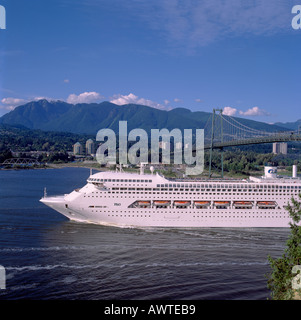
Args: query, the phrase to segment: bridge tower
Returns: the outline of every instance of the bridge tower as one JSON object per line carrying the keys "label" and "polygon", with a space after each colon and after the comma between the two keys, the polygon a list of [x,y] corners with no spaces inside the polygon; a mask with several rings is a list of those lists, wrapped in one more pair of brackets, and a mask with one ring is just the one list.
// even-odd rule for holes
{"label": "bridge tower", "polygon": [[[213,109],[212,120],[211,139],[210,150],[209,169],[209,178],[211,177],[212,173],[211,174],[212,166],[212,155],[214,139],[214,131],[215,121],[216,115],[215,117],[216,112],[219,112],[220,120],[220,129],[221,143],[223,143],[223,119],[222,114],[223,110],[221,109]],[[222,178],[224,177],[223,166],[223,147],[221,147],[221,172]]]}

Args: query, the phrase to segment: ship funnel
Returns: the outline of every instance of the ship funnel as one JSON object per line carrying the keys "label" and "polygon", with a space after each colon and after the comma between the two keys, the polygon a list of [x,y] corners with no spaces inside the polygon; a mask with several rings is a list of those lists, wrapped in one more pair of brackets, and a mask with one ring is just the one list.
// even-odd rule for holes
{"label": "ship funnel", "polygon": [[277,167],[273,166],[265,166],[265,178],[273,179],[277,178]]}
{"label": "ship funnel", "polygon": [[149,164],[146,162],[141,162],[140,165],[140,175],[143,175],[144,173],[144,165]]}
{"label": "ship funnel", "polygon": [[297,178],[297,165],[293,165],[292,170],[292,176],[293,178]]}

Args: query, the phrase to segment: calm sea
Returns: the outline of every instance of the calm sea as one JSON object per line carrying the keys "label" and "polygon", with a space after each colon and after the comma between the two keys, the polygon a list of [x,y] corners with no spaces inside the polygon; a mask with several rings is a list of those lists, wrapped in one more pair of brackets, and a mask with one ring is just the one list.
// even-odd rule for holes
{"label": "calm sea", "polygon": [[16,170],[0,171],[0,264],[6,268],[6,290],[0,290],[0,299],[34,299],[135,300],[159,300],[163,299],[180,300],[185,299],[198,300],[202,299],[227,300],[266,300],[269,296],[265,276],[270,270],[267,258],[268,254],[278,258],[283,252],[289,229],[229,229],[217,228],[195,229],[169,229],[159,228],[153,229],[121,228],[82,224],[69,221],[64,217],[39,202],[45,186],[49,195],[69,193],[75,188],[83,186],[89,175],[89,169],[77,168],[66,168],[62,169],[32,170]]}

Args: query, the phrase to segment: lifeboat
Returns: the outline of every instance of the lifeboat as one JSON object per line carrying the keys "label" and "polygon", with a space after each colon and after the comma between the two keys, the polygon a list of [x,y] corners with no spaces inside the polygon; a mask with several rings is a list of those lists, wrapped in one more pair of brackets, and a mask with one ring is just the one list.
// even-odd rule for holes
{"label": "lifeboat", "polygon": [[258,207],[267,208],[274,208],[276,207],[276,203],[273,201],[258,201],[257,203]]}
{"label": "lifeboat", "polygon": [[190,205],[190,201],[174,201],[174,205],[179,206],[189,206]]}
{"label": "lifeboat", "polygon": [[210,205],[210,201],[194,201],[194,205],[198,208],[203,207],[208,207]]}
{"label": "lifeboat", "polygon": [[155,200],[154,203],[155,206],[166,206],[170,205],[170,201],[166,200]]}
{"label": "lifeboat", "polygon": [[230,205],[230,201],[214,201],[214,204],[217,209],[219,209],[228,208]]}
{"label": "lifeboat", "polygon": [[228,201],[214,201],[214,203],[215,205],[224,206],[230,205],[230,202]]}
{"label": "lifeboat", "polygon": [[237,207],[252,207],[252,202],[250,201],[234,201],[234,206]]}
{"label": "lifeboat", "polygon": [[138,201],[138,205],[141,207],[149,207],[151,204],[151,202],[149,201]]}
{"label": "lifeboat", "polygon": [[208,205],[211,203],[208,201],[194,201],[195,205]]}

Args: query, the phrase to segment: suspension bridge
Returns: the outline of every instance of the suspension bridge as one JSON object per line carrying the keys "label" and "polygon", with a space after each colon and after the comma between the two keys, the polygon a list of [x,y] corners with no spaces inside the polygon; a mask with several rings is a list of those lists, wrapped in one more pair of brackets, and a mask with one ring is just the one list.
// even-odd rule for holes
{"label": "suspension bridge", "polygon": [[[209,176],[211,176],[212,158],[212,153],[213,149],[219,149],[223,151],[223,148],[228,147],[257,144],[294,141],[301,141],[301,132],[299,129],[295,131],[292,130],[288,131],[272,131],[273,127],[266,126],[267,130],[255,129],[243,123],[243,118],[240,122],[236,118],[223,114],[223,109],[213,109],[213,113],[209,118],[204,128],[204,149],[210,151]],[[223,152],[221,151],[221,155],[222,177],[223,175]]]}
{"label": "suspension bridge", "polygon": [[223,114],[221,109],[214,109],[212,114],[209,118],[204,128],[204,135],[205,141],[204,150],[213,149],[220,149],[224,147],[239,146],[244,145],[257,144],[278,142],[301,141],[301,132],[299,129],[295,131],[291,130],[287,131],[266,131],[252,128],[240,122],[236,118]]}

